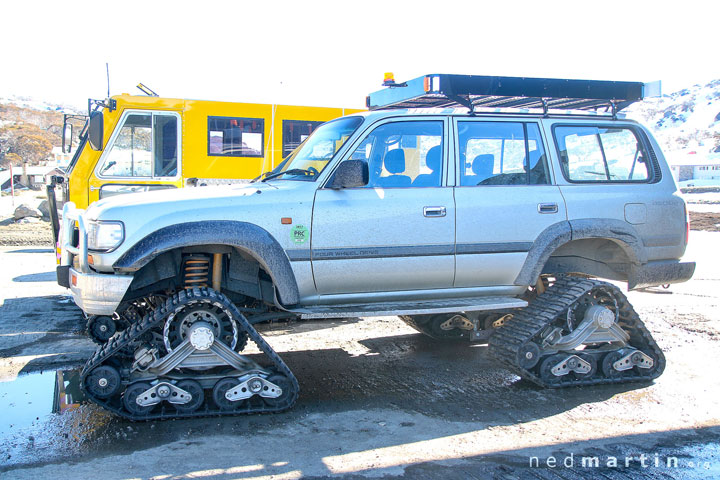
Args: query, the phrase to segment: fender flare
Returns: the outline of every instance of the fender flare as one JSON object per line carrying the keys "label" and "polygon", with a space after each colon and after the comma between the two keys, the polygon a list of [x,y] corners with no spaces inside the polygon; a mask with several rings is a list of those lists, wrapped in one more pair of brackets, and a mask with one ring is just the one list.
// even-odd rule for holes
{"label": "fender flare", "polygon": [[225,245],[234,247],[246,253],[258,261],[271,277],[278,291],[279,299],[284,305],[293,305],[299,303],[299,292],[294,274],[285,251],[273,236],[262,228],[250,223],[234,221],[203,221],[176,224],[161,228],[143,238],[130,248],[114,263],[113,268],[122,272],[135,272],[163,253],[177,248],[207,245]]}
{"label": "fender flare", "polygon": [[560,222],[553,224],[542,231],[533,244],[519,273],[514,282],[515,285],[534,285],[552,253],[559,247],[573,240],[596,238],[605,239],[615,242],[628,257],[632,265],[641,265],[647,263],[647,255],[642,240],[634,227],[627,223],[619,220],[598,218],[587,218]]}

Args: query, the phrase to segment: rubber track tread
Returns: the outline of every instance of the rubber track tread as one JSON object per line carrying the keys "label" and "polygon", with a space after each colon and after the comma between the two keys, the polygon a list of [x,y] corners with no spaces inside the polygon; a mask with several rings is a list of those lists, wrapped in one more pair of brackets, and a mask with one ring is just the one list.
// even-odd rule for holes
{"label": "rubber track tread", "polygon": [[[652,336],[628,301],[626,296],[614,285],[601,281],[575,277],[563,277],[558,280],[524,309],[517,311],[512,318],[499,327],[489,340],[489,352],[506,367],[521,376],[545,388],[610,384],[653,380],[661,374],[665,367],[665,358]],[[523,369],[518,362],[518,356],[521,347],[530,342],[548,326],[552,324],[586,293],[597,287],[602,287],[612,292],[618,303],[619,316],[618,323],[630,336],[629,346],[647,352],[652,351],[659,364],[647,374],[626,375],[614,378],[604,377],[601,368],[590,379],[577,379],[568,374],[560,384],[547,384],[536,373],[542,360],[531,370]]]}
{"label": "rubber track tread", "polygon": [[[243,413],[272,413],[284,411],[293,406],[299,394],[299,383],[291,371],[278,355],[237,309],[227,297],[211,288],[195,287],[177,293],[171,297],[161,306],[130,327],[116,334],[105,344],[98,348],[85,365],[81,373],[81,385],[88,398],[99,405],[116,414],[131,420],[145,420],[168,419],[224,415],[235,415]],[[85,387],[85,380],[92,370],[106,362],[112,362],[116,354],[153,328],[162,325],[169,315],[182,305],[200,299],[222,302],[228,309],[238,324],[240,331],[244,331],[263,353],[269,357],[276,371],[289,378],[293,391],[284,404],[276,407],[265,405],[254,405],[244,402],[247,407],[233,410],[221,410],[215,406],[206,397],[203,407],[196,411],[182,413],[165,404],[156,407],[147,414],[139,416],[133,415],[125,409],[120,399],[122,392],[107,400],[100,399],[92,395]]]}

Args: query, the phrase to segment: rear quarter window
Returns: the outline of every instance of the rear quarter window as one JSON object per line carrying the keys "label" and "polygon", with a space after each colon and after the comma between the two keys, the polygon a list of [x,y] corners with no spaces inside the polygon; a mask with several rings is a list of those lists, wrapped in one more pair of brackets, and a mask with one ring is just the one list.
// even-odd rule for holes
{"label": "rear quarter window", "polygon": [[560,125],[556,125],[553,129],[563,175],[569,182],[586,183],[646,183],[654,180],[654,160],[635,128],[628,126]]}

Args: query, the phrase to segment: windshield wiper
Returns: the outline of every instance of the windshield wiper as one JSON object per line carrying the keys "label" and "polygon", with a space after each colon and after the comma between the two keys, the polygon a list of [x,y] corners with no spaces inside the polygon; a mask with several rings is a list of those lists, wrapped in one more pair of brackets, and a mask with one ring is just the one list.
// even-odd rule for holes
{"label": "windshield wiper", "polygon": [[272,171],[268,171],[262,173],[258,176],[252,179],[249,183],[254,183],[256,182],[265,176],[270,174],[271,172]]}
{"label": "windshield wiper", "polygon": [[267,174],[260,182],[264,182],[270,179],[278,177],[282,175],[289,174],[300,174],[314,176],[315,172],[310,170],[297,168],[293,168],[295,169],[290,169],[285,171],[272,173]]}

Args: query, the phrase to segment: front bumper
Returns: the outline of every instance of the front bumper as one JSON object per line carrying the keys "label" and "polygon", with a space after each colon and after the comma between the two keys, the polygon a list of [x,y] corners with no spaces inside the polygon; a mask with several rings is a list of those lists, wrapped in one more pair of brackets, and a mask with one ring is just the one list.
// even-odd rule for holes
{"label": "front bumper", "polygon": [[692,276],[695,270],[696,262],[687,262],[669,261],[651,261],[644,265],[632,268],[628,278],[628,289],[630,290],[668,284],[682,283],[689,280]]}
{"label": "front bumper", "polygon": [[[76,209],[72,202],[67,202],[63,209],[61,244],[61,260],[57,270],[58,284],[70,288],[75,302],[86,314],[103,315],[113,315],[128,289],[133,279],[132,275],[106,274],[95,273],[89,268],[88,261],[87,233],[83,211]],[[75,221],[78,227],[77,238],[77,247],[75,243]]]}
{"label": "front bumper", "polygon": [[58,276],[68,271],[68,283],[75,302],[86,314],[103,315],[112,315],[116,310],[134,278],[130,275],[86,273],[79,272],[72,268],[60,271],[62,267],[58,267]]}

